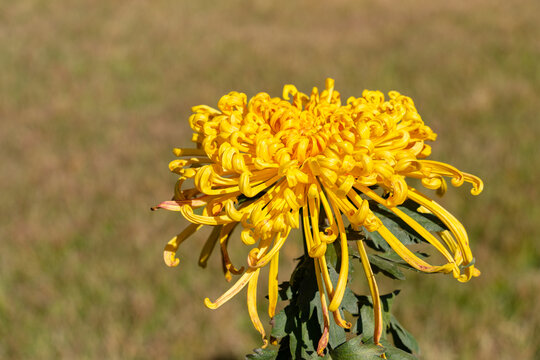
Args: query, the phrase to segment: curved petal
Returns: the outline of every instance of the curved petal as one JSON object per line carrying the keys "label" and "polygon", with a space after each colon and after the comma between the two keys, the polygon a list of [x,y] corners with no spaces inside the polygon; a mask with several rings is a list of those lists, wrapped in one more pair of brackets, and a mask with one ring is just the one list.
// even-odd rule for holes
{"label": "curved petal", "polygon": [[[409,194],[409,198],[430,211],[442,221],[448,228],[455,238],[463,256],[464,263],[463,265],[467,266],[474,260],[469,246],[468,237],[464,227],[453,215],[437,203],[426,196],[420,193],[415,188],[410,188]],[[463,279],[460,277],[463,281],[469,280],[473,276],[474,270],[474,266],[469,266],[464,269],[465,274]]]}
{"label": "curved petal", "polygon": [[275,311],[278,299],[278,272],[279,256],[279,252],[275,252],[277,253],[272,257],[270,264],[269,275],[268,289],[269,305],[268,309],[269,317],[272,318],[275,316]]}
{"label": "curved petal", "polygon": [[[386,208],[395,214],[413,229],[428,242],[432,245],[446,258],[449,263],[454,263],[456,268],[459,274],[459,270],[456,266],[460,264],[455,264],[455,258],[444,246],[439,240],[435,238],[432,234],[410,217],[402,211],[396,207],[388,207]],[[388,203],[384,199],[373,192],[369,192],[368,196],[382,205],[386,205]]]}
{"label": "curved petal", "polygon": [[336,215],[340,238],[341,256],[341,260],[340,271],[336,288],[335,292],[332,296],[329,308],[330,311],[336,311],[341,303],[343,298],[347,282],[349,266],[349,261],[348,246],[346,232],[341,214],[336,203],[330,198],[331,203],[333,208]]}
{"label": "curved petal", "polygon": [[376,231],[381,235],[398,255],[410,265],[416,269],[425,272],[431,273],[436,272],[440,272],[447,273],[452,272],[454,264],[447,264],[440,266],[435,266],[428,263],[419,258],[413,253],[405,246],[382,224]]}
{"label": "curved petal", "polygon": [[248,286],[247,295],[247,299],[248,311],[252,322],[257,331],[261,334],[262,339],[264,343],[263,348],[267,346],[268,342],[265,337],[265,331],[258,314],[256,302],[257,294],[257,282],[260,270],[261,269],[257,269],[253,274],[249,282]]}
{"label": "curved petal", "polygon": [[382,334],[383,319],[382,321],[382,311],[379,292],[378,288],[368,257],[363,241],[359,240],[356,242],[357,248],[359,252],[362,265],[368,284],[372,298],[374,315],[374,329],[373,340],[376,345],[378,345]]}
{"label": "curved petal", "polygon": [[321,356],[328,343],[329,339],[329,316],[326,299],[319,269],[320,265],[318,259],[314,259],[315,263],[315,271],[316,277],[319,293],[323,315],[323,332],[318,344],[317,350],[317,354]]}
{"label": "curved petal", "polygon": [[176,258],[175,255],[179,247],[182,242],[201,228],[203,226],[200,224],[190,224],[180,233],[171,239],[165,247],[164,250],[164,260],[167,266],[172,267],[179,265],[179,259]]}
{"label": "curved petal", "polygon": [[229,300],[245,287],[254,275],[256,271],[255,269],[248,269],[236,283],[226,292],[221,296],[213,303],[209,298],[205,298],[204,302],[207,307],[211,309],[216,309],[218,308]]}

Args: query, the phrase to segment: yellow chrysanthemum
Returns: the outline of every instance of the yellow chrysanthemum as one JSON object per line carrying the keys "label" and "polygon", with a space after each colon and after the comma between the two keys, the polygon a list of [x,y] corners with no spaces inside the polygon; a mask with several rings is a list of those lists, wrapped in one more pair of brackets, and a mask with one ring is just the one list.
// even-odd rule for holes
{"label": "yellow chrysanthemum", "polygon": [[[443,194],[446,189],[445,177],[451,178],[452,185],[457,186],[470,181],[474,196],[482,191],[483,185],[480,179],[446,164],[426,159],[432,150],[424,141],[435,140],[436,134],[424,124],[411,99],[391,90],[387,102],[380,91],[364,91],[360,98],[350,97],[343,106],[332,79],[327,79],[325,90],[320,93],[314,88],[310,96],[300,92],[292,85],[285,85],[282,99],[261,92],[248,101],[245,93],[231,92],[220,99],[217,109],[202,105],[194,107],[190,122],[196,147],[192,149],[174,149],[175,155],[181,158],[170,163],[170,169],[180,175],[173,200],[161,203],[158,207],[181,212],[192,224],[168,243],[164,253],[166,265],[175,266],[179,263],[175,254],[181,242],[204,225],[216,226],[203,249],[200,262],[204,265],[214,245],[219,241],[226,277],[230,280],[232,274],[242,274],[239,280],[215,302],[205,299],[206,306],[216,309],[247,285],[248,309],[255,328],[265,337],[265,333],[256,311],[256,288],[260,269],[270,263],[269,296],[269,316],[274,316],[277,299],[278,283],[277,277],[279,251],[293,228],[303,227],[308,254],[315,259],[317,279],[324,311],[325,327],[318,351],[324,351],[328,338],[328,317],[330,311],[339,325],[349,327],[338,311],[346,287],[349,256],[343,214],[354,228],[364,227],[371,232],[378,232],[409,265],[421,271],[450,273],[461,282],[479,274],[472,263],[472,257],[466,232],[461,223],[437,203],[407,184],[406,178],[420,179],[423,186]],[[444,256],[446,264],[432,265],[419,258],[396,238],[370,209],[369,201],[378,202],[400,218]],[[409,198],[422,209],[436,215],[449,229],[437,238],[397,207]],[[238,269],[232,265],[227,252],[228,236],[239,223],[242,227],[241,238],[246,245],[252,245],[245,268]],[[374,339],[377,344],[382,330],[378,292],[363,242],[356,241],[374,301],[376,320]],[[343,262],[336,286],[330,281],[325,256],[327,245],[338,239],[341,243],[341,258]],[[186,179],[192,179],[195,187],[184,189],[183,185]],[[320,224],[320,212],[328,222]],[[384,194],[372,189],[377,184]],[[327,305],[323,283],[329,300]]]}

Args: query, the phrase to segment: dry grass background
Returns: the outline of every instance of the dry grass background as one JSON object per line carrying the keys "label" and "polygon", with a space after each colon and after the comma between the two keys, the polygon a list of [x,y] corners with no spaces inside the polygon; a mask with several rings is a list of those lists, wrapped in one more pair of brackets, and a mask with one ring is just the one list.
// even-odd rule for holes
{"label": "dry grass background", "polygon": [[195,266],[201,243],[194,238],[182,247],[180,268],[166,269],[160,254],[165,243],[183,224],[176,214],[148,211],[150,206],[170,197],[174,178],[167,170],[171,147],[187,144],[190,106],[203,103],[214,105],[222,94],[239,89],[251,96],[262,90],[278,96],[284,83],[292,83],[308,93],[313,85],[323,87],[325,77],[332,76],[344,97],[360,94],[363,89],[398,90],[413,97],[423,118],[440,135],[433,156],[484,178],[487,189],[475,199],[464,189],[451,189],[443,202],[467,225],[482,277],[461,285],[448,276],[411,276],[411,280],[397,285],[403,290],[396,304],[397,317],[419,338],[423,359],[531,359],[540,358],[540,282],[538,156],[540,85],[540,3],[536,1],[349,1],[320,2],[302,1],[89,1],[18,0],[0,2],[0,358],[108,358],[238,359],[261,342],[249,323],[242,294],[216,312],[204,308],[203,296],[216,297],[228,287],[221,275],[217,256],[204,272]]}

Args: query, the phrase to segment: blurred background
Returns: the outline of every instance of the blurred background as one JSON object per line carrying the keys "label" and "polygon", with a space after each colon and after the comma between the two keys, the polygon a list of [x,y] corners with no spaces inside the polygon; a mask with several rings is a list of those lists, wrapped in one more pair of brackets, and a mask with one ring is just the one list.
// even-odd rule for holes
{"label": "blurred background", "polygon": [[[439,136],[432,157],[482,177],[486,190],[478,197],[470,196],[468,187],[450,189],[441,202],[466,225],[482,276],[462,285],[449,276],[409,274],[409,280],[392,285],[403,290],[394,305],[397,318],[419,339],[423,359],[540,359],[540,253],[538,245],[540,211],[538,186],[540,163],[538,154],[540,87],[540,1],[351,1],[150,1],[62,1],[22,0],[0,2],[0,358],[108,358],[238,359],[262,344],[247,315],[244,292],[216,311],[205,309],[203,297],[216,298],[229,287],[221,273],[219,255],[212,258],[206,271],[196,267],[205,232],[181,245],[179,268],[166,268],[161,251],[168,240],[186,224],[176,212],[149,212],[150,207],[171,197],[175,176],[168,171],[172,147],[189,144],[190,132],[187,120],[194,104],[216,105],[220,96],[236,89],[252,96],[262,90],[279,97],[283,84],[292,83],[308,94],[313,86],[324,87],[325,77],[333,77],[343,98],[361,95],[363,89],[397,90],[413,98],[423,119]],[[299,254],[297,240],[290,240],[283,259],[290,259]],[[265,301],[260,299],[264,324]],[[244,254],[233,259],[242,264]]]}

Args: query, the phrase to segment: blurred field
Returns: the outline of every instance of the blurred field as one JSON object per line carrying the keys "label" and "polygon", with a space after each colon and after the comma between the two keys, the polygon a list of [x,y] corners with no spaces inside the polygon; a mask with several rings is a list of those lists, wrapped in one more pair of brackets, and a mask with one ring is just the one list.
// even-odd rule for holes
{"label": "blurred field", "polygon": [[[181,265],[174,269],[164,267],[161,252],[166,242],[185,224],[176,214],[166,212],[150,213],[149,207],[170,197],[175,178],[167,171],[172,147],[188,144],[190,106],[200,104],[215,105],[220,96],[234,89],[252,95],[261,90],[280,96],[283,84],[292,83],[307,93],[314,86],[323,87],[326,76],[334,77],[341,96],[360,95],[363,88],[401,91],[414,99],[423,118],[439,135],[432,156],[483,177],[486,187],[482,196],[472,198],[467,189],[452,189],[442,201],[467,227],[482,276],[464,285],[449,277],[411,275],[411,281],[397,284],[403,291],[396,304],[397,317],[418,337],[424,359],[540,359],[540,252],[538,244],[540,209],[538,140],[540,136],[540,30],[538,1],[382,1],[376,2],[343,0],[331,2],[207,1],[0,1],[0,359],[108,358],[238,359],[261,343],[251,326],[242,294],[216,312],[204,308],[203,297],[214,298],[227,289],[217,255],[206,270],[198,269],[196,263],[204,234],[185,243],[181,249]],[[286,252],[291,259],[297,247],[292,244]]]}

